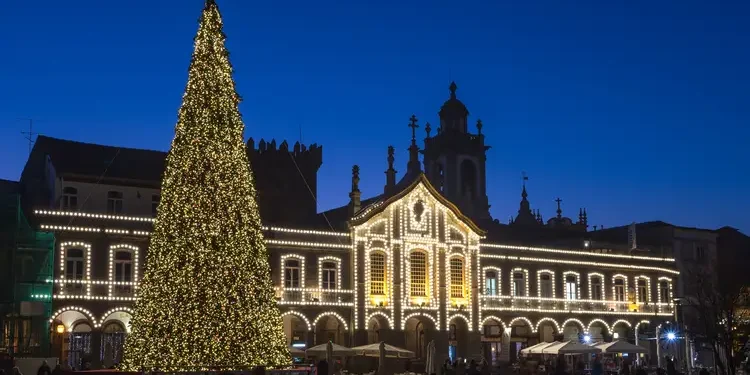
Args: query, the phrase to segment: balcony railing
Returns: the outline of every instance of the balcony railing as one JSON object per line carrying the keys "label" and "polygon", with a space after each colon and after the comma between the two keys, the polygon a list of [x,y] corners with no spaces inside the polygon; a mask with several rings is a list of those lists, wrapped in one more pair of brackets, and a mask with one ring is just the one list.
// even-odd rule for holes
{"label": "balcony railing", "polygon": [[353,306],[354,291],[349,289],[331,289],[309,288],[276,288],[276,296],[277,300],[280,305],[330,305]]}
{"label": "balcony railing", "polygon": [[646,303],[644,302],[634,303],[627,301],[605,301],[583,300],[571,300],[555,298],[522,297],[500,296],[481,296],[481,306],[486,309],[522,309],[546,311],[559,311],[563,312],[570,311],[631,312],[654,314],[656,313],[665,314],[673,314],[673,306],[667,303]]}

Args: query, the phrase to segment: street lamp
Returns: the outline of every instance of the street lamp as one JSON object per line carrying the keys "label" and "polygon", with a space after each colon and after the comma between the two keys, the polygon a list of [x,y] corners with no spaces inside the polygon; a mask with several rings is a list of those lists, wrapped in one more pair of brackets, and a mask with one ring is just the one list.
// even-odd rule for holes
{"label": "street lamp", "polygon": [[670,341],[674,341],[676,338],[676,334],[673,332],[668,332],[667,335],[667,339]]}
{"label": "street lamp", "polygon": [[589,335],[585,335],[583,338],[584,342],[589,343],[591,340],[591,336]]}
{"label": "street lamp", "polygon": [[59,363],[62,365],[64,358],[64,341],[65,325],[63,324],[57,324],[55,328],[57,333],[60,335],[60,347],[61,347]]}

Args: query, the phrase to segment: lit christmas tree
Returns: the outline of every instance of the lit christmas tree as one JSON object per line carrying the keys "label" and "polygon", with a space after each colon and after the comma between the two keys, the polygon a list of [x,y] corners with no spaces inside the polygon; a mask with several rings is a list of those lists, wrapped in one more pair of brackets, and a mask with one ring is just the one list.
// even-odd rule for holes
{"label": "lit christmas tree", "polygon": [[290,357],[271,281],[267,250],[263,238],[253,179],[243,139],[244,126],[238,108],[240,98],[235,89],[220,12],[214,0],[206,0],[197,34],[187,84],[163,178],[160,203],[149,248],[147,266],[140,286],[130,333],[126,341],[123,370],[134,371],[159,369],[166,372],[195,370],[203,368],[232,369],[260,366],[278,366],[290,364]]}

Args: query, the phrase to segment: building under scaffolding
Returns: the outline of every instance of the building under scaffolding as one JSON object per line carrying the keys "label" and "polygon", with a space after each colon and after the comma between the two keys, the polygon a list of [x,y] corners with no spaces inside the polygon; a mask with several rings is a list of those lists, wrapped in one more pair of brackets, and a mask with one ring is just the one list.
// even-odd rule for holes
{"label": "building under scaffolding", "polygon": [[19,185],[15,182],[0,179],[0,357],[45,357],[50,355],[50,331],[49,320],[51,315],[53,286],[53,255],[55,240],[53,234],[35,231],[29,224],[21,206]]}

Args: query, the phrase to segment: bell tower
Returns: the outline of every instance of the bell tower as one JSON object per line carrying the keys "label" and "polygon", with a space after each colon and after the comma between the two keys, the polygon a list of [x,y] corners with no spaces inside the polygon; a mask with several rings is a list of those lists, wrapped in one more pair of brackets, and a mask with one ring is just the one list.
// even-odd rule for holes
{"label": "bell tower", "polygon": [[437,134],[431,136],[431,128],[429,124],[425,125],[426,134],[424,150],[422,150],[425,173],[430,181],[445,197],[458,206],[460,210],[476,221],[490,220],[488,199],[486,193],[486,152],[491,146],[485,146],[481,120],[477,120],[477,134],[469,133],[467,124],[469,112],[466,107],[456,96],[457,86],[453,81],[449,87],[450,97],[439,110],[440,125],[437,129]]}

